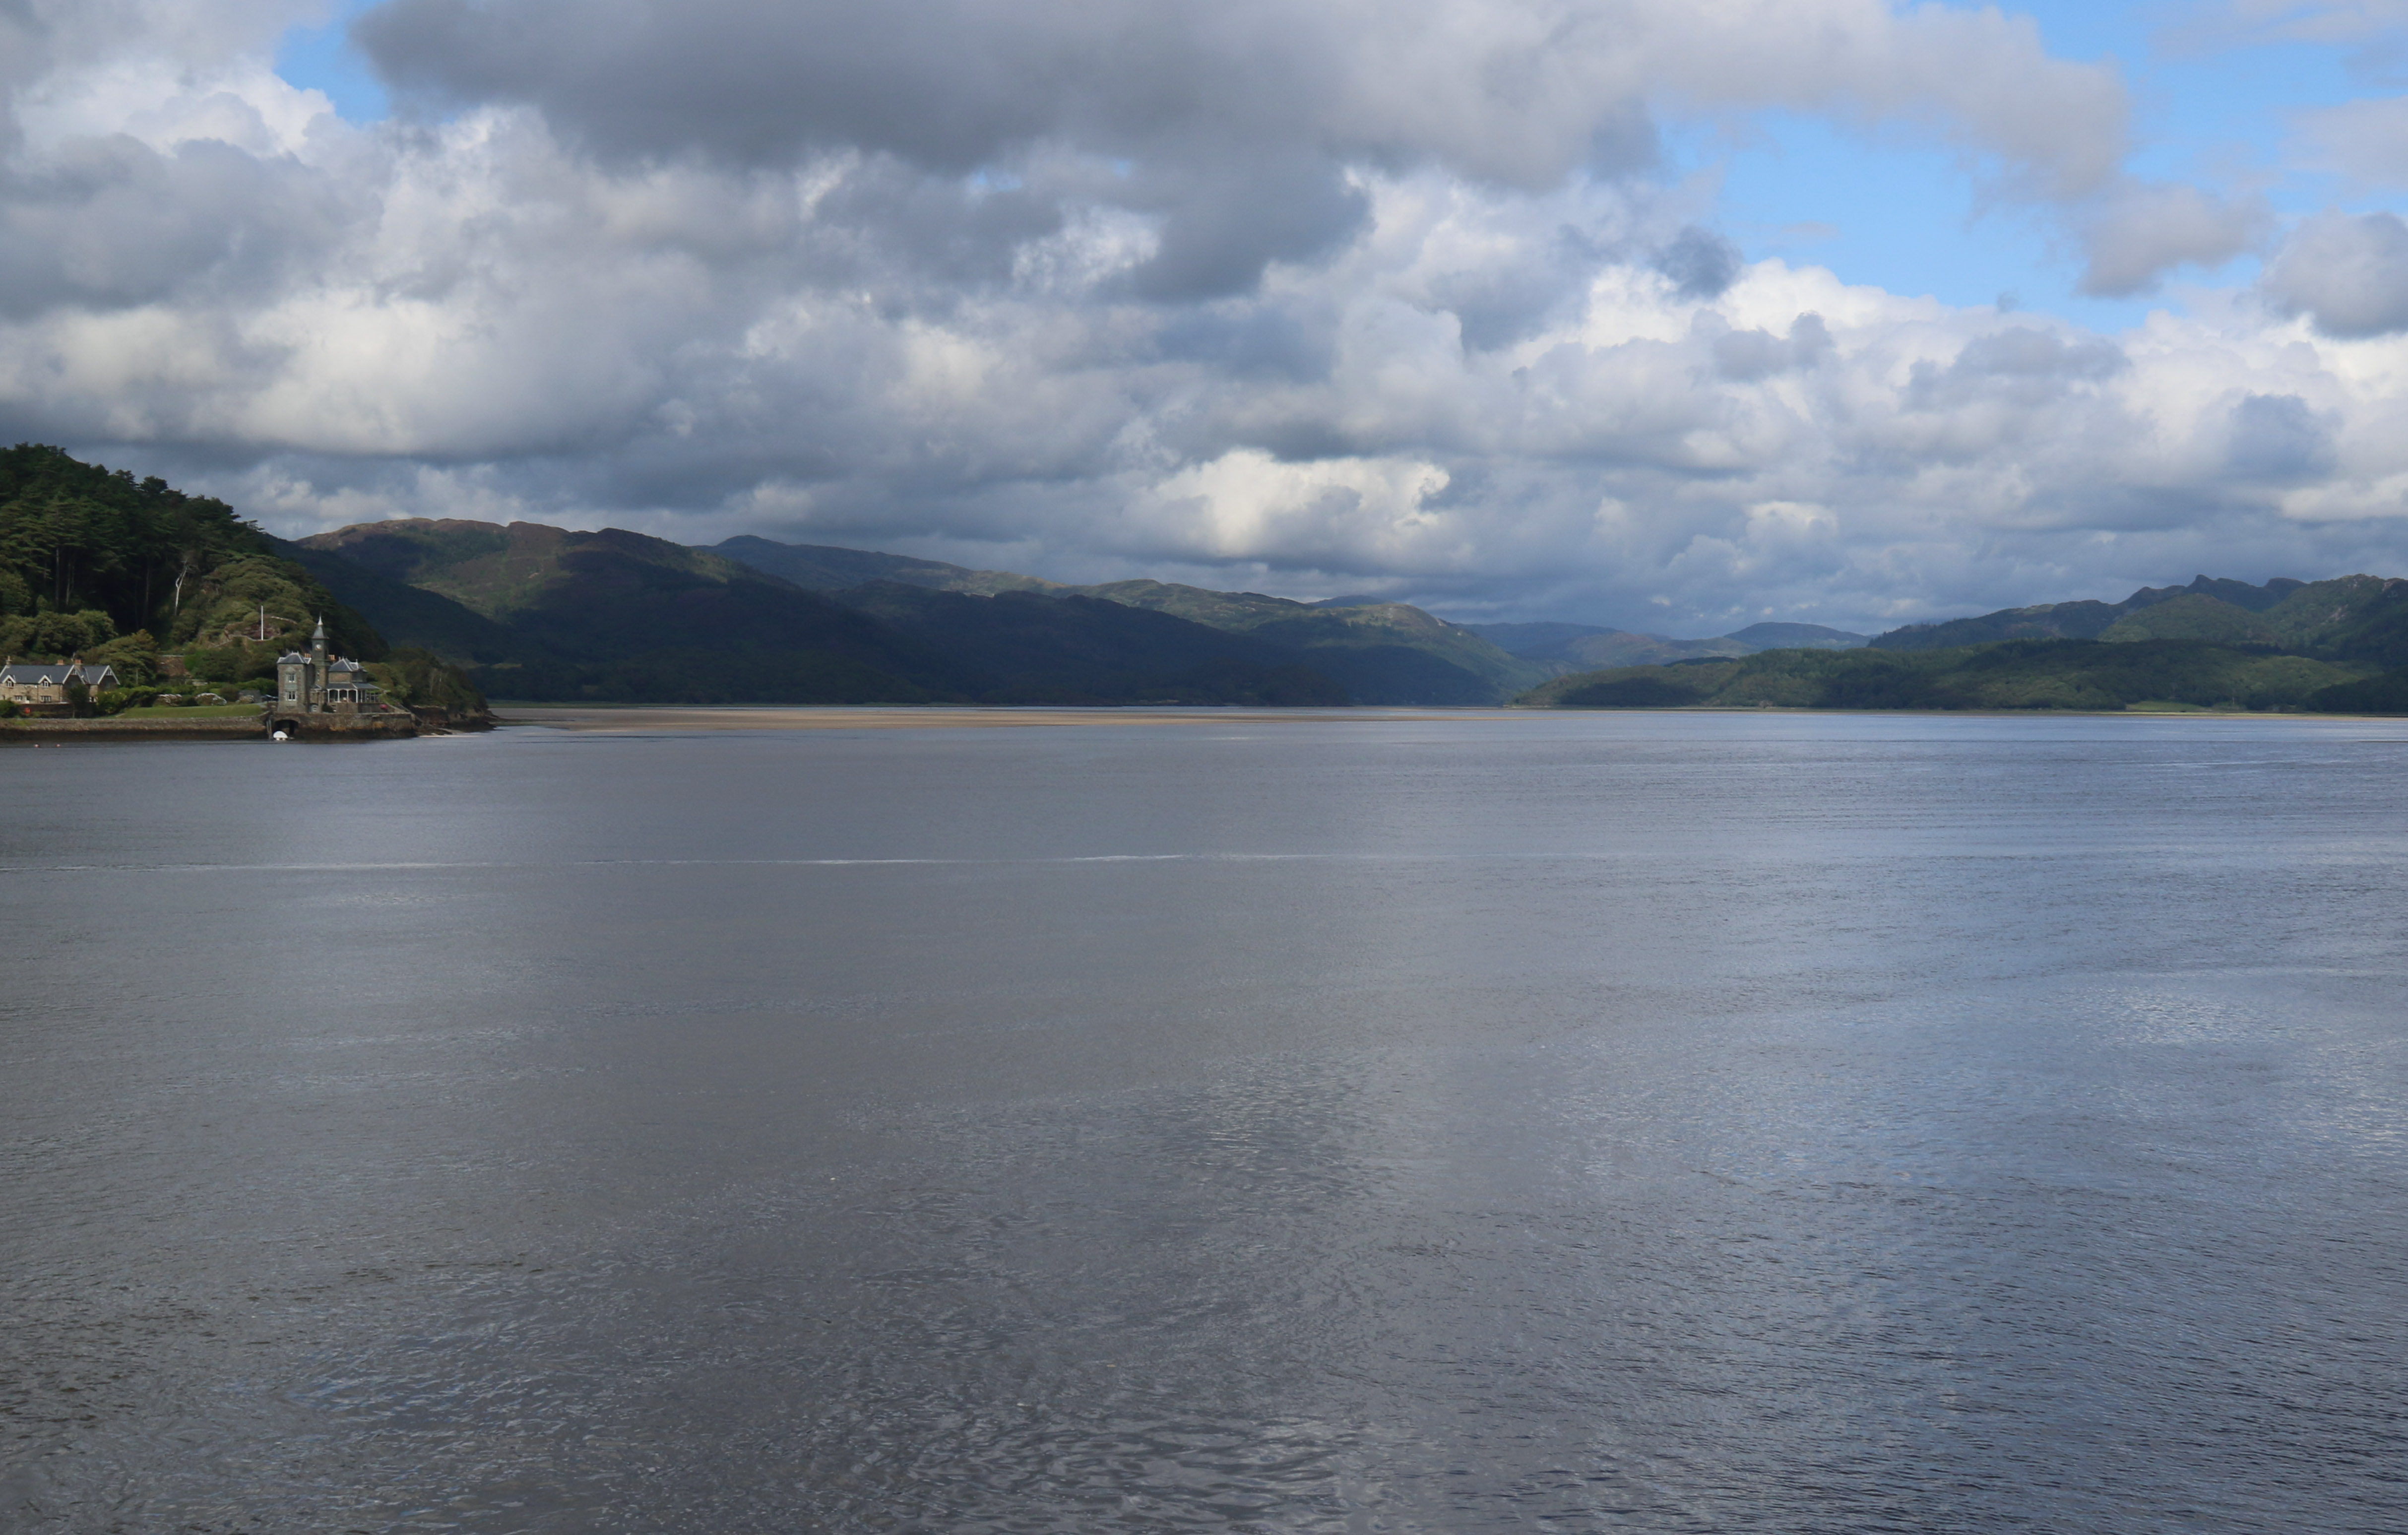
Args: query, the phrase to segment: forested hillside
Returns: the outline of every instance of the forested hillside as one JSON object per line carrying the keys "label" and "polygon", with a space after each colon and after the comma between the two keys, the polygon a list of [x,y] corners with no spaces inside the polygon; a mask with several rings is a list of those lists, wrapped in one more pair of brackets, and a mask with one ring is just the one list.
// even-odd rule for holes
{"label": "forested hillside", "polygon": [[583,533],[538,525],[404,520],[351,527],[307,540],[299,554],[330,585],[391,628],[461,662],[498,696],[538,701],[612,700],[705,703],[1156,703],[1333,704],[1350,701],[1349,690],[1280,647],[1170,616],[1072,595],[1042,595],[1007,586],[992,595],[946,590],[956,568],[860,552],[810,549],[798,573],[823,580],[883,569],[921,577],[811,590],[721,554],[621,530]]}
{"label": "forested hillside", "polygon": [[2037,605],[1942,623],[1912,625],[1878,636],[1871,647],[1890,651],[1933,650],[2009,639],[2066,638],[2110,640],[2197,639],[2224,644],[2260,645],[2341,661],[2363,661],[2390,668],[2408,664],[2408,581],[2362,574],[2310,582],[2278,577],[2259,585],[2201,576],[2183,587],[2143,588],[2117,604],[2086,601]]}
{"label": "forested hillside", "polygon": [[[888,582],[986,599],[1035,594],[1054,599],[1090,598],[1153,612],[1244,640],[1220,642],[1223,653],[1254,664],[1298,666],[1340,685],[1355,702],[1383,704],[1494,704],[1563,668],[1510,654],[1468,625],[1454,624],[1406,604],[1359,597],[1315,604],[1254,593],[1220,591],[1142,579],[1091,585],[1067,585],[1012,572],[977,569],[902,556],[826,546],[789,545],[748,537],[727,539],[710,551],[832,595],[871,582]],[[1008,619],[1005,609],[986,613],[953,605],[953,623],[1000,631],[1024,627],[1034,619],[1033,610]],[[1015,686],[1050,686],[1030,671]],[[922,604],[914,623],[939,610]],[[1147,669],[1133,654],[1128,670]]]}
{"label": "forested hillside", "polygon": [[1456,625],[1397,603],[1323,608],[1274,597],[1140,581],[1082,588],[870,552],[734,538],[713,549],[688,548],[621,529],[587,534],[536,524],[406,520],[354,526],[308,539],[294,552],[320,580],[382,626],[464,665],[498,696],[549,701],[1326,704],[1495,704],[1547,674]]}
{"label": "forested hillside", "polygon": [[322,578],[386,624],[465,666],[496,696],[540,701],[776,702],[824,703],[955,701],[974,695],[972,670],[863,613],[717,554],[626,531],[575,532],[538,524],[411,519],[357,525],[303,540],[301,548]]}
{"label": "forested hillside", "polygon": [[1469,624],[1466,628],[1515,655],[1539,664],[1556,675],[1627,667],[1660,665],[1697,658],[1735,658],[1778,648],[1833,650],[1863,647],[1868,637],[1820,625],[1784,623],[1759,623],[1727,635],[1705,638],[1678,639],[1660,635],[1568,623]]}
{"label": "forested hillside", "polygon": [[1774,651],[1742,659],[1698,661],[1578,674],[1555,680],[1517,700],[1527,705],[1565,708],[1770,707],[1897,710],[2118,710],[2155,704],[2207,709],[2309,710],[2335,707],[2331,694],[2358,682],[2366,669],[2306,657],[2186,639],[2124,641],[2042,639],[1917,651]]}
{"label": "forested hillside", "polygon": [[81,463],[56,447],[22,444],[0,452],[0,653],[37,659],[80,658],[108,665],[129,684],[157,684],[163,655],[179,655],[192,679],[224,688],[267,684],[275,655],[301,642],[322,617],[337,652],[366,661],[397,697],[465,710],[482,707],[472,686],[431,654],[396,655],[380,633],[308,572],[279,552],[285,547],[214,498],[189,495],[160,480]]}

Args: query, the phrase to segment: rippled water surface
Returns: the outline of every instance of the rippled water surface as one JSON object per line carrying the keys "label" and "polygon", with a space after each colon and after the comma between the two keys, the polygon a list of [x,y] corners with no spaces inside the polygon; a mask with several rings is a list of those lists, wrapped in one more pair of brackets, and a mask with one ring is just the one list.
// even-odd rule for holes
{"label": "rippled water surface", "polygon": [[1366,721],[632,736],[531,731],[362,747],[152,746],[0,753],[8,970],[0,989],[0,1528],[11,1531],[2391,1531],[2408,1528],[2408,725],[2342,721],[1475,715]]}

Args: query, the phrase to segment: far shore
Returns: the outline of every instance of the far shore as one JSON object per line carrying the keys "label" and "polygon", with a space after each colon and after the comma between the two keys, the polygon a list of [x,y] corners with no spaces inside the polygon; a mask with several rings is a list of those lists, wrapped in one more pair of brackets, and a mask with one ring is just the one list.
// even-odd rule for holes
{"label": "far shore", "polygon": [[496,724],[590,732],[746,730],[1001,728],[1044,726],[1268,724],[1457,719],[1472,716],[1506,716],[1502,709],[1428,710],[1371,708],[1332,709],[947,706],[553,706],[532,704],[494,705]]}
{"label": "far shore", "polygon": [[1109,725],[1203,725],[1528,720],[1574,715],[1725,714],[1850,715],[1883,714],[1902,717],[2085,718],[2143,720],[2347,720],[2397,718],[2291,712],[2143,708],[2122,710],[1865,710],[1766,707],[1693,706],[1658,709],[1559,709],[1503,706],[1447,708],[1359,707],[1334,708],[971,706],[752,706],[557,705],[505,703],[492,709],[496,724],[595,733],[998,728]]}

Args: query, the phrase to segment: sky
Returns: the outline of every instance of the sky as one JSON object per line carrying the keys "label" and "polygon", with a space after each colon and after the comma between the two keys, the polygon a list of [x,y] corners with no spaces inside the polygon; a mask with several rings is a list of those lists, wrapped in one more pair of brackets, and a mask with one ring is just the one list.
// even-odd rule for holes
{"label": "sky", "polygon": [[1376,593],[1464,621],[1556,619],[1700,636],[1770,618],[1857,629],[2187,581],[2408,569],[2408,0],[1980,7],[1832,0],[0,0],[0,433],[216,495],[287,537],[402,515],[626,527],[697,544],[738,534],[894,551],[1080,581],[1142,575],[1304,597]]}

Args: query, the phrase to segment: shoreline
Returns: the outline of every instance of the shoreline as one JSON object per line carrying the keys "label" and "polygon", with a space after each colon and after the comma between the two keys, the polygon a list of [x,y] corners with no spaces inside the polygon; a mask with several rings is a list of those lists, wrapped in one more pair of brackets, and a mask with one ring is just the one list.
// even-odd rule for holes
{"label": "shoreline", "polygon": [[[64,744],[70,742],[159,740],[270,740],[270,724],[265,709],[248,714],[214,714],[200,718],[147,717],[134,720],[111,715],[94,718],[18,718],[0,720],[0,744]],[[376,716],[365,724],[304,727],[298,738],[308,742],[408,739],[488,728],[484,722],[457,725],[432,725],[410,717]]]}
{"label": "shoreline", "polygon": [[1102,706],[996,706],[557,705],[494,705],[495,724],[592,733],[663,730],[689,731],[1073,727],[1082,725],[1282,724],[1385,720],[1434,720],[1500,711],[1493,710],[1365,709]]}
{"label": "shoreline", "polygon": [[[1898,718],[2111,719],[2162,721],[2214,720],[2369,722],[2401,720],[2403,716],[2233,710],[1826,710],[1786,707],[1678,706],[1650,709],[1570,709],[1520,706],[1324,707],[1287,710],[1246,707],[1020,706],[526,705],[496,707],[490,722],[469,728],[520,727],[583,734],[689,733],[838,730],[921,730],[1125,726],[1416,723],[1534,720],[1555,716],[1736,715],[1875,715]],[[0,719],[0,747],[152,741],[268,741],[265,718],[221,717],[201,719]],[[462,732],[423,728],[309,732],[313,740],[391,739]]]}
{"label": "shoreline", "polygon": [[1497,721],[1606,715],[1883,716],[1898,718],[2116,719],[2126,720],[2382,721],[2402,716],[2235,710],[1825,710],[1789,707],[1681,706],[1653,709],[1570,709],[1502,705],[1270,709],[1239,707],[876,705],[573,705],[508,704],[494,707],[495,725],[587,733],[689,732],[1070,727],[1091,725],[1255,724]]}

